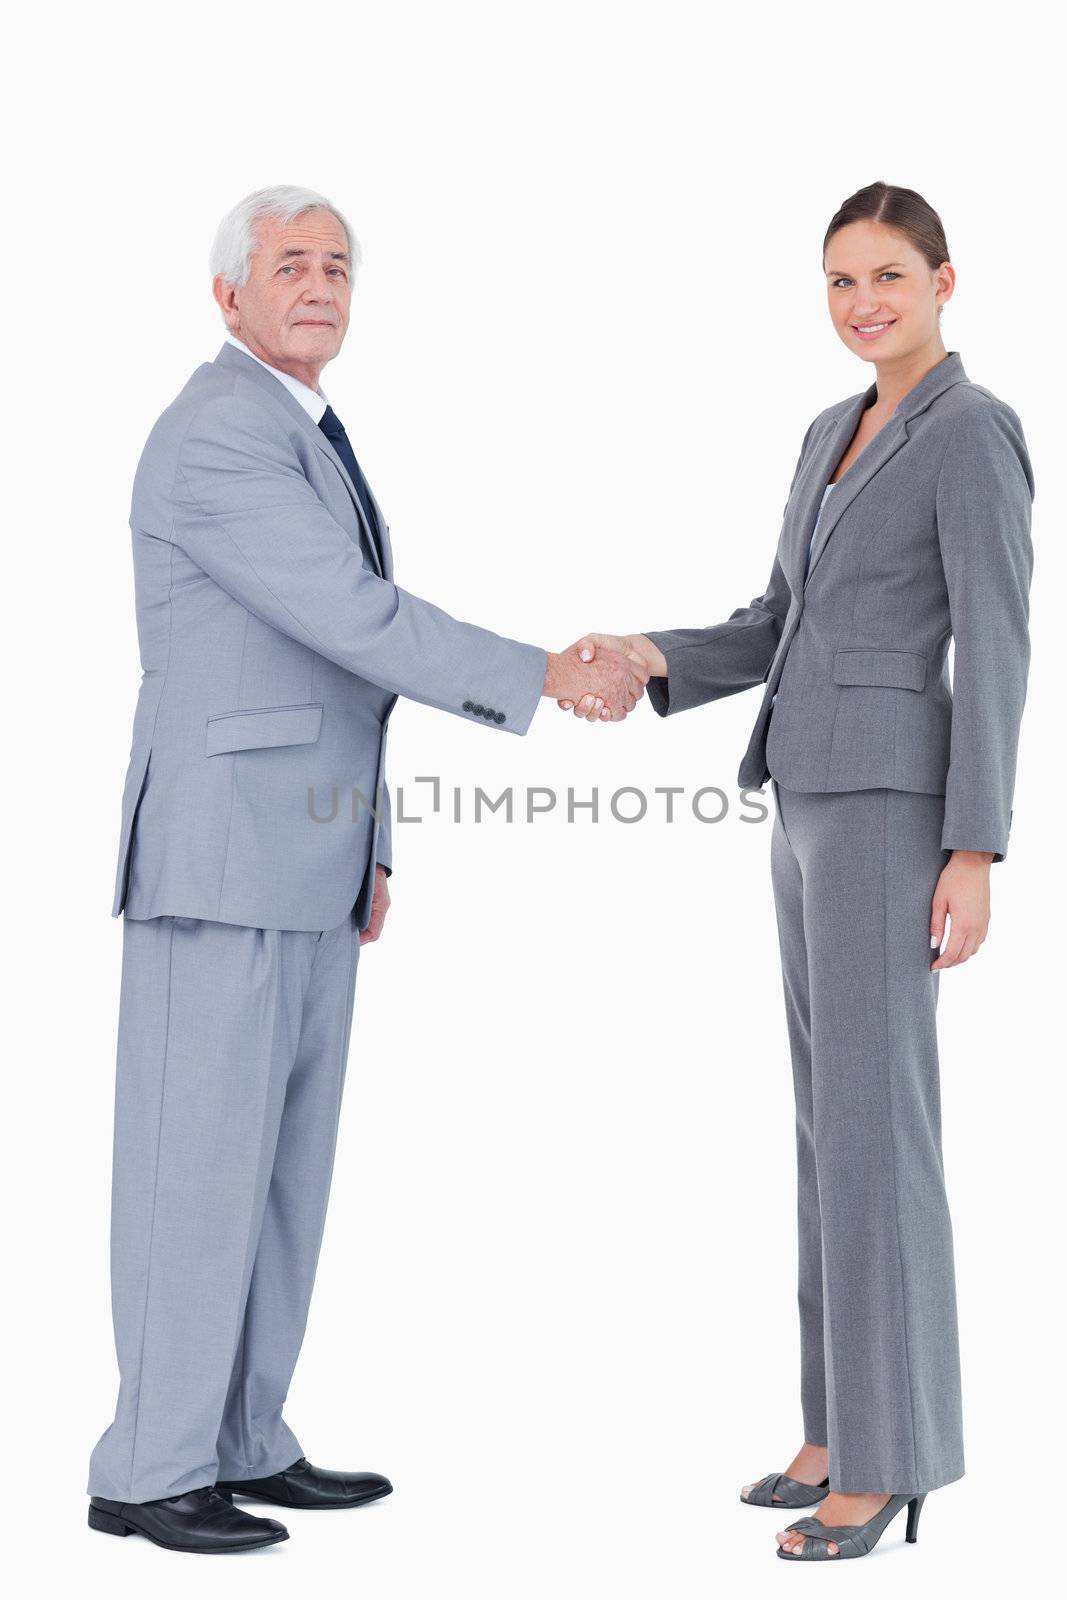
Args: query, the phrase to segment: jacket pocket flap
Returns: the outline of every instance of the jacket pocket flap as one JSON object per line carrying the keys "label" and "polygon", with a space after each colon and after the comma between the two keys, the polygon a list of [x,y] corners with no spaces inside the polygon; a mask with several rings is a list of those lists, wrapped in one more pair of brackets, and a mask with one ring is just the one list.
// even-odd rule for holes
{"label": "jacket pocket flap", "polygon": [[922,654],[902,651],[849,648],[837,651],[834,658],[834,681],[840,684],[902,688],[920,691],[925,687],[926,659]]}
{"label": "jacket pocket flap", "polygon": [[302,705],[251,709],[216,715],[207,719],[206,752],[208,756],[240,750],[291,745],[312,742],[319,737],[323,708],[322,702]]}

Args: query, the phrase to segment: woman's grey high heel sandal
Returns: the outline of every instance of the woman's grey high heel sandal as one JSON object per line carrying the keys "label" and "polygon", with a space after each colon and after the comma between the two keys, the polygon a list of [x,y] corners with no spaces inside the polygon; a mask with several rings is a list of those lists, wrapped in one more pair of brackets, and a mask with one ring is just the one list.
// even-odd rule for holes
{"label": "woman's grey high heel sandal", "polygon": [[[908,1505],[906,1542],[916,1543],[920,1511],[926,1496],[925,1492],[918,1495],[893,1495],[884,1508],[862,1525],[830,1526],[808,1516],[788,1525],[787,1531],[804,1535],[804,1543],[799,1553],[788,1552],[779,1546],[777,1556],[790,1561],[815,1560],[836,1560],[865,1555],[874,1547],[887,1526],[904,1505]],[[830,1540],[839,1547],[839,1555],[831,1555],[828,1549]]]}
{"label": "woman's grey high heel sandal", "polygon": [[[755,1483],[747,1496],[740,1494],[741,1503],[763,1506],[773,1506],[777,1509],[797,1509],[819,1503],[828,1493],[829,1479],[824,1480],[820,1486],[803,1483],[782,1473],[772,1473]],[[781,1499],[776,1501],[771,1498],[775,1494],[781,1495]]]}

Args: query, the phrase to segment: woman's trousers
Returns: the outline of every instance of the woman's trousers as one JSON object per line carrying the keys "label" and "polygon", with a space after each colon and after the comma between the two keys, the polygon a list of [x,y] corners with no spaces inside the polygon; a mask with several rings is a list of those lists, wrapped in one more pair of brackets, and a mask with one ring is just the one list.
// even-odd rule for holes
{"label": "woman's trousers", "polygon": [[806,794],[773,784],[772,872],[796,1102],[802,1405],[806,1441],[828,1446],[830,1488],[842,1492],[900,1493],[928,1491],[960,1477],[964,1471],[958,1338],[951,1225],[944,1182],[936,1024],[938,974],[931,972],[930,921],[933,892],[949,853],[940,848],[944,796],[884,789]]}

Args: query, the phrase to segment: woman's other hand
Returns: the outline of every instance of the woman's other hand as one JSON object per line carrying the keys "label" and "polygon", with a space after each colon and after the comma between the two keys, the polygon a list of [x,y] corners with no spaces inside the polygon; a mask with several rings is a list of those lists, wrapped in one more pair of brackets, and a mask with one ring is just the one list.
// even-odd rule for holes
{"label": "woman's other hand", "polygon": [[946,918],[950,921],[950,932],[947,944],[932,964],[931,971],[937,971],[960,964],[974,955],[986,938],[990,916],[990,883],[989,872],[993,853],[955,850],[939,877],[933,898],[930,931],[932,949],[939,949],[945,936]]}

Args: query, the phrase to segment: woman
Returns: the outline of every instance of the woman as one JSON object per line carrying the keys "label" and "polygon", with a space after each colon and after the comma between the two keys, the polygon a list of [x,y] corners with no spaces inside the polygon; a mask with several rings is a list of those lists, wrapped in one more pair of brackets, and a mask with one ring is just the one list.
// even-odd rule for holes
{"label": "woman", "polygon": [[[1009,406],[967,378],[958,352],[946,352],[938,320],[956,282],[939,216],[916,192],[877,182],[848,199],[829,224],[822,251],[831,321],[844,345],[875,368],[875,384],[817,415],[803,440],[767,593],[714,627],[618,636],[591,634],[577,646],[585,655],[611,645],[647,662],[654,709],[666,716],[765,682],[763,702],[738,778],[743,788],[771,782],[775,805],[771,860],[797,1109],[802,1445],[785,1469],[745,1486],[747,1504],[820,1508],[777,1533],[782,1559],[831,1559],[865,1554],[905,1504],[912,1542],[925,1493],[964,1474],[952,1235],[943,1179],[935,1012],[940,972],[972,957],[988,932],[990,865],[1007,853],[1018,736],[1026,689],[1033,479],[1020,419]],[[590,699],[559,704],[590,720],[609,718],[611,710]],[[951,687],[945,658],[950,636],[955,642]]]}

